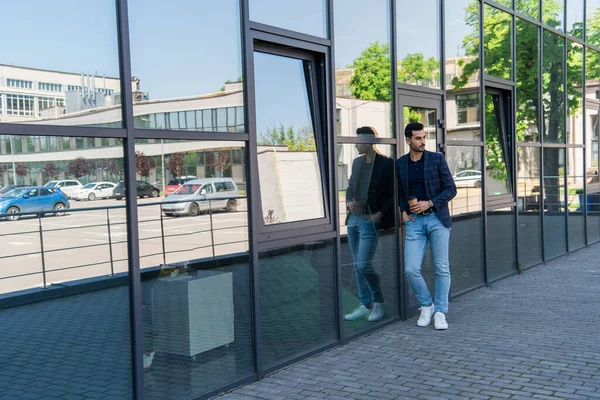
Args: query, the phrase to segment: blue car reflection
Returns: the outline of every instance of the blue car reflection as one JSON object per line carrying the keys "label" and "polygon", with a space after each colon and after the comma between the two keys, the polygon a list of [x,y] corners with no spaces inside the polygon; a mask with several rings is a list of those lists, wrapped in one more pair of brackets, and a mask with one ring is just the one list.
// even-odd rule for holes
{"label": "blue car reflection", "polygon": [[71,207],[66,195],[58,189],[45,187],[26,187],[15,189],[1,195],[0,200],[0,215],[4,216],[11,221],[15,221],[19,219],[21,215],[14,215],[15,213],[36,212],[41,212],[42,216],[47,212],[51,212],[56,215],[64,215],[65,210]]}

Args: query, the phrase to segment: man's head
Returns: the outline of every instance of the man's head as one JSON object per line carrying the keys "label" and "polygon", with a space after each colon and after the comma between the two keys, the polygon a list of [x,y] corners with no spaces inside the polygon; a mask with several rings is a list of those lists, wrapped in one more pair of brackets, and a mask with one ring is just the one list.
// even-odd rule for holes
{"label": "man's head", "polygon": [[425,151],[426,141],[426,133],[422,124],[418,123],[409,123],[405,128],[405,140],[408,145],[413,152],[421,152]]}
{"label": "man's head", "polygon": [[[365,126],[357,129],[357,137],[368,138],[374,138],[378,137],[377,132],[374,127]],[[374,144],[356,144],[356,148],[359,154],[366,154],[369,150],[373,149]]]}

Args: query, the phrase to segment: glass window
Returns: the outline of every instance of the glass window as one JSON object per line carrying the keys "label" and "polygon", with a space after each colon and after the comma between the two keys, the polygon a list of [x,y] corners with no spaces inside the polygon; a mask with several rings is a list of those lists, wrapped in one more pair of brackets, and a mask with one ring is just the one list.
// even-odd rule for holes
{"label": "glass window", "polygon": [[543,10],[542,15],[544,24],[554,29],[562,31],[564,30],[564,2],[561,0],[542,0],[542,4]]}
{"label": "glass window", "polygon": [[588,217],[587,221],[588,237],[588,243],[592,243],[600,240],[600,182],[598,177],[599,171],[599,137],[600,127],[599,118],[600,100],[596,93],[598,92],[600,80],[600,54],[594,50],[590,49],[586,49],[586,99],[585,110],[586,132],[585,142],[586,162],[586,170],[587,194],[586,196]]}
{"label": "glass window", "polygon": [[[120,93],[116,3],[111,1],[66,3],[58,5],[42,0],[33,0],[27,4],[15,3],[3,8],[0,18],[0,24],[6,32],[18,32],[19,40],[5,41],[0,62],[3,66],[3,75],[8,76],[7,85],[11,87],[52,92],[59,99],[51,104],[42,102],[39,112],[34,108],[39,104],[33,97],[13,94],[14,101],[8,100],[9,111],[3,122],[78,126],[97,125],[121,127],[122,113],[117,100],[107,92]],[[94,29],[89,29],[90,16],[94,18]],[[22,29],[25,25],[32,29]],[[80,90],[69,90],[76,87]]]}
{"label": "glass window", "polygon": [[531,17],[539,21],[539,1],[535,0],[516,0],[515,4],[516,8],[516,11]]}
{"label": "glass window", "polygon": [[[440,26],[441,16],[439,0],[418,2],[407,0],[398,0],[397,5],[397,59],[398,81],[402,83],[433,88],[440,88]],[[428,16],[425,18],[415,18],[415,15]]]}
{"label": "glass window", "polygon": [[582,148],[567,148],[567,167],[566,171],[567,195],[568,229],[569,252],[585,246],[585,239],[584,204],[584,163],[583,156],[584,152]]}
{"label": "glass window", "polygon": [[[411,106],[403,106],[402,110],[403,114],[403,122],[404,126],[410,123],[416,122],[423,124],[426,135],[426,150],[436,152],[437,150],[437,111],[438,110]],[[404,147],[405,154],[409,152],[409,146]]]}
{"label": "glass window", "polygon": [[[166,129],[227,131],[226,125],[204,124],[203,128],[193,125],[191,121],[179,121],[178,113],[192,111],[213,109],[219,107],[243,107],[243,94],[239,0],[225,0],[217,2],[180,0],[167,8],[160,0],[130,0],[129,5],[131,47],[134,99],[134,115],[162,114],[169,111],[171,117],[170,124]],[[210,18],[206,17],[199,24],[198,16],[206,16],[206,9],[210,9]],[[157,121],[156,129],[163,129]],[[136,122],[135,127],[145,128]]]}
{"label": "glass window", "polygon": [[[361,305],[370,306],[372,302],[384,303],[384,320],[391,318],[398,313],[396,265],[393,261],[396,247],[394,200],[394,150],[390,145],[344,144],[338,147],[338,168],[339,178],[338,189],[340,230],[343,236],[341,246],[343,298],[343,313],[348,316]],[[344,320],[344,334],[350,335],[372,326],[375,321],[368,321],[366,317],[353,319],[349,317]],[[376,220],[364,222],[364,218],[374,218]],[[374,235],[369,240],[369,231]],[[371,249],[365,253],[361,251],[365,249]],[[359,232],[363,228],[368,231]]]}
{"label": "glass window", "polygon": [[487,243],[489,243],[486,254],[487,258],[488,278],[490,281],[504,277],[517,272],[517,264],[515,246],[515,231],[514,227],[515,223],[514,215],[515,211],[514,207],[506,207],[487,211]]}
{"label": "glass window", "polygon": [[547,143],[564,143],[565,139],[564,96],[564,69],[563,65],[564,59],[564,38],[558,36],[548,31],[544,30],[543,37],[543,93],[544,119],[545,127],[543,140]]}
{"label": "glass window", "polygon": [[538,48],[539,28],[517,17],[516,24],[516,81],[517,123],[516,128],[517,142],[539,142],[539,107],[540,101],[538,92],[539,84],[539,71]]}
{"label": "glass window", "polygon": [[260,340],[264,367],[268,368],[326,345],[335,342],[337,333],[336,324],[334,281],[334,264],[335,256],[333,241],[314,241],[307,244],[259,253],[258,267],[260,278]]}
{"label": "glass window", "polygon": [[579,44],[568,40],[567,57],[567,122],[566,127],[567,139],[567,143],[572,144],[584,144],[583,131],[583,66],[584,62],[583,53],[583,47]]}
{"label": "glass window", "polygon": [[596,46],[600,46],[600,0],[586,0],[586,40],[591,44]]}
{"label": "glass window", "polygon": [[541,219],[542,197],[540,175],[540,161],[541,151],[539,147],[517,147],[517,189],[519,232],[519,253],[518,258],[520,269],[541,263],[542,259]]}
{"label": "glass window", "polygon": [[484,72],[488,75],[499,78],[510,80],[512,77],[512,15],[485,4],[484,9]]}
{"label": "glass window", "polygon": [[[263,217],[266,225],[321,218],[325,216],[324,191],[314,121],[316,116],[312,107],[316,98],[314,91],[314,66],[312,61],[255,52],[254,57],[255,67],[257,130],[259,150],[258,156],[258,165]],[[300,170],[305,171],[301,178],[296,172]]]}
{"label": "glass window", "polygon": [[567,13],[566,17],[567,33],[568,33],[581,39],[583,39],[583,31],[584,9],[584,0],[567,0]]}
{"label": "glass window", "polygon": [[[197,397],[254,373],[252,337],[251,300],[248,248],[248,218],[245,192],[239,190],[224,197],[213,191],[212,183],[205,178],[223,177],[242,185],[246,179],[244,169],[226,172],[227,159],[214,157],[211,164],[216,175],[206,176],[205,169],[188,163],[197,152],[206,151],[217,152],[225,147],[245,151],[244,142],[218,142],[171,140],[167,147],[158,140],[154,143],[136,143],[136,150],[154,159],[144,179],[161,188],[163,182],[169,182],[183,171],[192,172],[199,179],[183,186],[181,190],[164,197],[138,201],[138,206],[143,338],[145,397],[181,400]],[[204,194],[196,193],[201,186],[211,189]],[[138,188],[138,196],[143,195],[146,189]],[[143,183],[150,191],[153,186]],[[160,159],[168,160],[162,165]]]}
{"label": "glass window", "polygon": [[[446,158],[450,171],[453,175],[457,190],[457,195],[449,204],[450,212],[453,218],[452,234],[450,236],[450,261],[453,276],[460,276],[462,279],[455,279],[452,285],[453,295],[478,286],[484,283],[482,240],[483,233],[482,224],[483,219],[482,208],[482,191],[481,187],[482,177],[481,147],[453,146],[448,146]],[[470,172],[469,176],[457,176],[462,171]],[[426,257],[431,263],[431,256],[428,252]],[[430,278],[432,283],[434,279],[433,273]]]}
{"label": "glass window", "polygon": [[[334,0],[334,21],[336,42],[335,51],[336,107],[339,111],[336,133],[341,136],[356,136],[356,128],[363,126],[373,126],[381,137],[393,137],[394,133],[391,128],[392,66],[390,51],[390,12],[388,0],[372,0],[366,10],[364,2],[357,0]],[[357,26],[369,26],[369,29],[357,29]]]}
{"label": "glass window", "polygon": [[508,194],[512,193],[511,184],[511,178],[509,174],[511,157],[510,156],[511,149],[508,134],[507,127],[505,126],[506,116],[505,104],[503,104],[503,96],[493,93],[486,93],[486,123],[485,127],[486,131],[486,196],[494,196]]}
{"label": "glass window", "polygon": [[327,37],[327,0],[280,1],[274,0],[249,0],[250,20],[290,30],[321,37]]}
{"label": "glass window", "polygon": [[544,250],[546,259],[556,257],[566,252],[565,216],[565,203],[564,199],[565,189],[565,149],[557,148],[543,148],[544,166]]}
{"label": "glass window", "polygon": [[445,34],[446,56],[446,72],[447,76],[446,85],[447,92],[446,113],[446,133],[448,141],[457,140],[481,140],[480,130],[479,103],[480,105],[479,90],[479,2],[471,0],[458,0],[446,3],[446,30]]}
{"label": "glass window", "polygon": [[[2,246],[0,250],[2,269],[0,273],[0,295],[4,298],[13,298],[11,302],[2,301],[0,332],[6,340],[3,346],[3,353],[2,372],[11,376],[23,375],[24,365],[33,376],[52,382],[42,393],[34,384],[14,384],[3,378],[0,383],[1,395],[21,399],[38,397],[51,398],[72,397],[77,390],[74,378],[85,382],[87,393],[109,393],[116,398],[129,399],[133,397],[132,389],[127,237],[125,203],[116,204],[112,201],[75,202],[79,187],[63,187],[60,191],[49,188],[33,189],[29,198],[11,199],[0,204]],[[71,180],[108,179],[96,167],[105,161],[123,162],[123,148],[121,143],[110,151],[110,158],[100,149],[89,149],[75,154],[60,150],[44,153],[44,162],[37,153],[25,153],[20,156],[15,170],[11,168],[0,176],[0,184],[44,185],[54,177]],[[36,141],[34,136],[13,136],[18,141]],[[31,351],[25,351],[33,342],[35,348]],[[19,216],[13,214],[18,211],[29,213]],[[85,163],[75,162],[80,155]],[[67,167],[76,163],[82,168]]]}

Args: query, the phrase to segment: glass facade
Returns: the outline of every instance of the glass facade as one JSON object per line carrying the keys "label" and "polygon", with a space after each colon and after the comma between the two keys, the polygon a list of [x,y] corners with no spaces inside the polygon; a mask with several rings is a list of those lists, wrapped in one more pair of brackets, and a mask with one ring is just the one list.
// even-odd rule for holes
{"label": "glass facade", "polygon": [[[205,399],[402,318],[411,318],[419,306],[403,275],[403,226],[398,223],[395,159],[407,153],[403,127],[412,121],[425,125],[427,150],[444,154],[458,191],[448,207],[453,223],[450,239],[451,297],[455,297],[600,240],[600,184],[598,174],[600,118],[600,0],[432,0],[417,4],[403,0],[316,0],[293,2],[224,0],[219,2],[177,0],[171,5],[158,0],[124,0],[57,5],[37,0],[3,7],[0,23],[7,32],[19,32],[19,41],[4,41],[0,61],[0,266],[0,332],[6,340],[1,352],[0,392],[12,398],[35,398],[43,387],[48,398],[76,398],[84,389],[122,399]],[[347,318],[357,307],[377,304],[385,311],[376,318]],[[435,275],[431,251],[425,252],[422,270],[426,282],[433,289]],[[25,372],[42,385],[21,385],[12,378]]]}

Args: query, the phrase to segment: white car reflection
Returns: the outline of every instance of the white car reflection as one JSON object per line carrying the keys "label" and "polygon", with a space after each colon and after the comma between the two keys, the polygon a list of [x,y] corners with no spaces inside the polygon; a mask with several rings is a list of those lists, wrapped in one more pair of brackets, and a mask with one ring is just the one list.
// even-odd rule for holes
{"label": "white car reflection", "polygon": [[84,186],[76,193],[73,196],[77,201],[82,200],[88,200],[92,201],[96,199],[105,198],[110,198],[114,196],[114,189],[116,184],[109,182],[92,182],[94,183],[89,183]]}
{"label": "white car reflection", "polygon": [[465,170],[455,174],[453,177],[457,188],[473,187],[477,188],[481,187],[481,172],[476,170]]}

